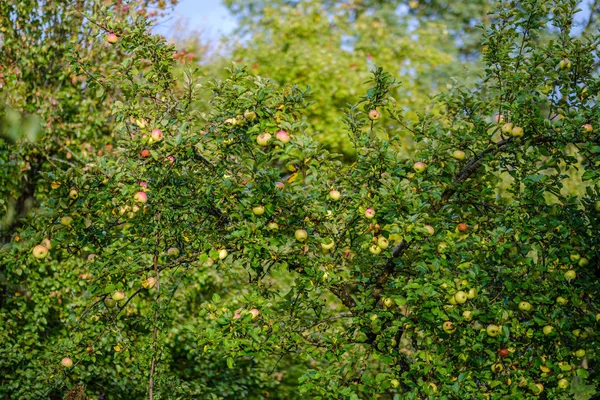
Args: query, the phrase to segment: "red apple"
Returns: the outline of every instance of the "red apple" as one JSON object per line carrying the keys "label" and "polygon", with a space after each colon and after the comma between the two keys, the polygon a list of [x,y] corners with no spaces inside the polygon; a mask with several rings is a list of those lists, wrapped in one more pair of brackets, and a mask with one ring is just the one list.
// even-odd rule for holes
{"label": "red apple", "polygon": [[498,124],[503,123],[504,121],[504,116],[501,114],[496,114],[494,117],[494,122]]}
{"label": "red apple", "polygon": [[111,32],[106,37],[106,41],[111,44],[115,44],[118,42],[118,38],[117,35]]}
{"label": "red apple", "polygon": [[588,123],[582,126],[582,129],[584,133],[592,133],[593,131],[594,130],[592,125]]}
{"label": "red apple", "polygon": [[371,219],[375,216],[375,212],[374,209],[370,208],[367,208],[364,213],[365,217],[369,219]]}
{"label": "red apple", "polygon": [[282,182],[276,182],[275,185],[278,189],[283,189],[285,188],[285,184]]}
{"label": "red apple", "polygon": [[140,155],[142,158],[146,158],[150,156],[151,155],[149,150],[148,149],[143,149],[140,153]]}
{"label": "red apple", "polygon": [[65,367],[65,368],[69,368],[73,366],[73,362],[71,358],[67,357],[64,357],[61,361],[61,365]]}
{"label": "red apple", "polygon": [[430,225],[425,225],[424,228],[429,236],[434,235],[435,231],[434,227],[433,227]]}
{"label": "red apple", "polygon": [[338,201],[341,197],[341,193],[337,190],[331,190],[329,193],[329,197],[334,201]]}
{"label": "red apple", "polygon": [[140,203],[146,203],[148,198],[147,199],[147,194],[144,192],[138,191],[134,196],[134,201]]}
{"label": "red apple", "polygon": [[281,130],[276,133],[276,139],[285,144],[289,142],[290,140],[290,136],[286,131],[282,130]]}
{"label": "red apple", "polygon": [[502,348],[498,351],[498,355],[503,358],[504,358],[508,357],[509,353],[508,349],[504,348]]}
{"label": "red apple", "polygon": [[380,112],[377,110],[374,109],[369,111],[368,115],[371,120],[378,120],[381,116]]}
{"label": "red apple", "polygon": [[149,277],[143,281],[142,282],[142,287],[146,289],[151,289],[155,286],[156,282],[155,278],[153,277]]}
{"label": "red apple", "polygon": [[466,232],[468,229],[468,225],[464,223],[460,223],[457,225],[457,229],[461,232]]}
{"label": "red apple", "polygon": [[162,140],[163,138],[163,133],[161,129],[153,129],[151,133],[151,137],[154,142],[157,142]]}
{"label": "red apple", "polygon": [[259,315],[259,313],[260,313],[258,309],[254,308],[250,310],[250,314],[252,314],[252,319],[256,319]]}

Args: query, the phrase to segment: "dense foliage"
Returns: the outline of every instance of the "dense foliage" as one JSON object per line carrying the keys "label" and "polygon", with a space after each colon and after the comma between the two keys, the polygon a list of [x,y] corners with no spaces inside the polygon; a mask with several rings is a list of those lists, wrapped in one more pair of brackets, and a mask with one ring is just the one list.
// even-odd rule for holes
{"label": "dense foliage", "polygon": [[[72,11],[59,4],[31,0],[0,3],[0,37],[4,112],[0,143],[2,211],[0,262],[0,398],[9,398],[299,398],[357,399],[362,398],[531,398],[588,399],[598,391],[599,325],[600,122],[597,32],[572,32],[579,5],[573,0],[505,2],[494,6],[487,25],[480,28],[482,77],[438,82],[448,89],[429,102],[400,102],[396,94],[420,87],[396,80],[384,69],[372,66],[369,80],[352,70],[338,73],[349,80],[354,106],[331,100],[331,86],[318,86],[312,90],[293,84],[301,78],[276,61],[259,76],[234,63],[223,80],[206,81],[162,38],[150,33],[152,7],[165,8],[166,4],[115,5],[81,1]],[[338,133],[344,130],[354,158],[352,164],[313,135],[316,105],[331,117],[345,106]],[[316,22],[289,39],[290,51],[307,58],[323,27]],[[309,3],[283,12],[327,19]],[[273,53],[292,33],[275,37],[267,26],[263,34],[274,39]],[[578,170],[578,194],[564,188]],[[360,20],[348,19],[346,29],[360,29]],[[259,17],[278,23],[257,5]],[[329,59],[351,62],[352,54]],[[412,139],[410,152],[405,149],[407,134]],[[383,41],[376,46],[383,52],[390,50]],[[342,70],[333,64],[328,73]]]}

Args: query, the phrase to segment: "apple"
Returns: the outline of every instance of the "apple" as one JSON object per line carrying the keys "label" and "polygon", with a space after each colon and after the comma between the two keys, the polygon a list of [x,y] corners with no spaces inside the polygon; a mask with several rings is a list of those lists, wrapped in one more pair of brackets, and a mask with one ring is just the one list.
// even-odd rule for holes
{"label": "apple", "polygon": [[569,259],[573,262],[577,261],[581,258],[580,254],[576,253],[569,255]]}
{"label": "apple", "polygon": [[594,207],[595,211],[600,212],[600,200],[598,201],[596,201],[594,205]]}
{"label": "apple", "polygon": [[321,243],[322,250],[327,251],[331,249],[335,246],[335,242],[331,239],[324,239],[326,240]]}
{"label": "apple", "polygon": [[264,206],[256,206],[252,208],[252,210],[253,214],[259,216],[264,214],[265,213],[265,209]]}
{"label": "apple", "polygon": [[600,313],[596,314],[595,318],[597,322],[600,321]]}
{"label": "apple", "polygon": [[434,393],[437,393],[437,385],[433,383],[429,383],[429,385]]}
{"label": "apple", "polygon": [[276,182],[275,184],[276,188],[280,189],[284,189],[285,188],[285,184],[282,182]]}
{"label": "apple", "polygon": [[71,358],[67,357],[64,357],[61,361],[61,365],[65,367],[66,368],[70,368],[73,366],[73,362]]}
{"label": "apple", "polygon": [[445,332],[449,334],[454,332],[455,330],[456,329],[451,321],[445,321],[442,327],[444,331]]}
{"label": "apple", "polygon": [[478,292],[476,288],[470,288],[467,294],[467,298],[469,299],[473,299],[477,296]]}
{"label": "apple", "polygon": [[397,379],[392,379],[390,382],[391,386],[394,388],[395,388],[399,387],[400,383]]}
{"label": "apple", "polygon": [[37,245],[32,249],[32,253],[35,259],[42,259],[48,256],[48,248],[42,245]]}
{"label": "apple", "polygon": [[122,301],[126,296],[124,292],[122,291],[116,290],[112,295],[112,299],[115,301]]}
{"label": "apple", "polygon": [[491,365],[491,370],[493,373],[498,373],[503,371],[504,369],[503,365],[500,363],[496,363]]}
{"label": "apple", "polygon": [[134,201],[140,203],[146,203],[148,198],[146,193],[141,191],[138,191],[134,196]]}
{"label": "apple", "polygon": [[153,277],[149,277],[143,281],[142,282],[142,287],[146,289],[151,289],[155,286],[156,282],[155,278]]}
{"label": "apple", "polygon": [[228,255],[228,253],[226,249],[220,249],[219,252],[218,256],[220,260],[224,260]]}
{"label": "apple", "polygon": [[383,305],[387,308],[389,308],[393,306],[394,304],[393,298],[387,297],[383,299]]}
{"label": "apple", "polygon": [[576,277],[576,271],[574,270],[569,270],[564,273],[564,278],[569,282],[575,279]]}
{"label": "apple", "polygon": [[65,226],[69,226],[72,224],[73,220],[73,218],[69,216],[64,216],[60,218],[60,223]]}
{"label": "apple", "polygon": [[424,163],[419,161],[419,162],[414,163],[413,168],[417,173],[422,173],[426,171],[427,167],[428,166]]}
{"label": "apple", "polygon": [[585,267],[589,265],[589,260],[587,258],[583,257],[579,260],[578,265],[580,267]]}
{"label": "apple", "polygon": [[543,327],[543,331],[542,329],[544,335],[548,335],[552,333],[554,329],[553,326],[549,325],[547,325]]}
{"label": "apple", "polygon": [[49,250],[53,249],[52,248],[51,240],[48,238],[46,238],[42,240],[42,245],[46,247]]}
{"label": "apple", "polygon": [[518,308],[522,311],[530,311],[532,307],[530,303],[526,301],[521,301],[518,306]]}
{"label": "apple", "polygon": [[106,41],[111,44],[115,44],[118,42],[118,38],[117,35],[111,32],[106,37]]}
{"label": "apple", "polygon": [[535,384],[536,389],[534,389],[534,393],[537,394],[541,394],[543,392],[544,388],[544,386],[542,384],[538,383]]}
{"label": "apple", "polygon": [[279,130],[276,134],[276,139],[285,144],[289,142],[290,140],[290,136],[287,132],[283,130]]}
{"label": "apple", "polygon": [[435,231],[435,229],[430,225],[425,225],[424,228],[427,232],[429,236],[434,235]]}
{"label": "apple", "polygon": [[170,247],[167,251],[167,255],[170,257],[178,257],[180,254],[180,252],[178,248],[174,247]]}
{"label": "apple", "polygon": [[275,222],[269,222],[267,226],[269,228],[267,229],[273,230],[277,230],[279,229],[279,225]]}
{"label": "apple", "polygon": [[588,123],[582,126],[582,129],[584,133],[592,133],[593,131],[594,130],[592,125]]}
{"label": "apple", "polygon": [[517,137],[522,137],[524,136],[524,132],[523,128],[518,126],[514,126],[511,132],[512,136]]}
{"label": "apple", "polygon": [[163,138],[163,133],[161,129],[153,129],[151,133],[151,137],[154,142],[158,142],[162,140]]}
{"label": "apple", "polygon": [[149,150],[148,149],[143,149],[140,153],[140,155],[142,158],[146,158],[150,156],[151,155]]}
{"label": "apple", "polygon": [[115,307],[116,305],[116,301],[111,298],[108,298],[104,300],[104,304],[105,304],[107,308],[111,309]]}
{"label": "apple", "polygon": [[494,324],[491,324],[487,326],[486,331],[487,335],[491,337],[497,337],[501,332],[501,328],[498,326]]}
{"label": "apple", "polygon": [[364,213],[365,217],[369,219],[371,219],[375,216],[375,212],[374,209],[370,208],[367,208]]}
{"label": "apple", "polygon": [[255,112],[254,111],[246,110],[243,115],[245,119],[246,119],[251,122],[255,120],[257,116]]}
{"label": "apple", "polygon": [[379,237],[377,240],[377,244],[381,249],[385,249],[388,248],[389,244],[389,243],[388,239],[383,236],[379,236]]}
{"label": "apple", "polygon": [[214,265],[214,261],[213,259],[209,257],[204,263],[204,266],[208,267],[212,267]]}
{"label": "apple", "polygon": [[454,296],[455,299],[458,304],[464,304],[467,300],[467,294],[463,291],[458,291]]}
{"label": "apple", "polygon": [[466,232],[468,229],[468,225],[464,223],[460,223],[457,225],[457,229],[461,232]]}
{"label": "apple", "polygon": [[463,318],[467,321],[471,321],[473,317],[472,314],[472,312],[468,310],[467,310],[462,313]]}
{"label": "apple", "polygon": [[139,212],[141,208],[137,205],[133,205],[132,208],[133,213],[135,213]]}
{"label": "apple", "polygon": [[572,67],[572,63],[568,58],[564,57],[559,63],[559,68],[562,69],[569,69]]}
{"label": "apple", "polygon": [[557,384],[560,389],[567,389],[569,386],[569,381],[567,379],[563,378],[559,380]]}
{"label": "apple", "polygon": [[241,314],[239,313],[235,313],[234,317],[233,318],[233,319],[237,319],[241,318]]}
{"label": "apple", "polygon": [[370,316],[370,320],[373,322],[374,322],[378,319],[378,315],[376,314],[374,314]]}
{"label": "apple", "polygon": [[297,229],[295,232],[295,237],[297,241],[303,242],[308,238],[308,234],[306,230],[302,229]]}
{"label": "apple", "polygon": [[455,305],[457,304],[455,296],[450,296],[448,299],[448,300],[451,305]]}
{"label": "apple", "polygon": [[374,110],[370,110],[368,114],[369,118],[369,119],[374,120],[378,120],[381,116],[380,112],[378,110],[372,109]]}
{"label": "apple", "polygon": [[509,353],[508,349],[504,348],[502,348],[498,351],[498,355],[503,358],[504,358],[508,357]]}
{"label": "apple", "polygon": [[87,256],[87,261],[89,262],[93,262],[98,256],[97,254],[91,253]]}
{"label": "apple", "polygon": [[334,201],[338,201],[341,197],[341,193],[337,190],[331,190],[329,193],[329,195],[330,199]]}
{"label": "apple", "polygon": [[265,133],[257,136],[256,140],[258,145],[263,146],[263,147],[268,145],[269,140],[271,139],[271,135],[269,133]]}
{"label": "apple", "polygon": [[556,302],[561,305],[564,305],[568,303],[568,300],[565,298],[560,296],[556,298]]}
{"label": "apple", "polygon": [[454,158],[461,161],[465,159],[466,158],[466,154],[464,151],[460,150],[455,150],[452,154],[453,158]]}
{"label": "apple", "polygon": [[76,200],[78,198],[78,194],[77,190],[73,189],[71,190],[70,190],[69,194],[69,198],[73,199],[71,200]]}
{"label": "apple", "polygon": [[259,315],[259,313],[260,313],[258,309],[254,308],[249,311],[252,316],[252,319],[256,319]]}
{"label": "apple", "polygon": [[502,133],[506,134],[510,134],[512,133],[513,125],[512,123],[505,123],[502,127],[501,129]]}
{"label": "apple", "polygon": [[579,337],[581,332],[581,330],[579,329],[574,329],[572,332],[573,335],[577,337]]}
{"label": "apple", "polygon": [[437,251],[440,253],[444,253],[446,250],[448,246],[447,245],[445,242],[440,242],[437,247]]}
{"label": "apple", "polygon": [[504,121],[504,116],[501,114],[496,114],[494,117],[494,122],[498,124],[503,123]]}
{"label": "apple", "polygon": [[376,255],[380,254],[382,249],[378,246],[378,245],[374,244],[369,248],[369,250],[372,254]]}
{"label": "apple", "polygon": [[580,349],[575,352],[575,356],[579,358],[583,358],[584,357],[586,353],[584,349]]}

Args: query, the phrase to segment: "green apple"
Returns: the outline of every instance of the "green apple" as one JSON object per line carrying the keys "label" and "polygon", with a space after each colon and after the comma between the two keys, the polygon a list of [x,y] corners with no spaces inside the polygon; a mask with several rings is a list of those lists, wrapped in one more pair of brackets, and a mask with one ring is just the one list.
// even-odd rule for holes
{"label": "green apple", "polygon": [[548,335],[552,333],[554,330],[553,326],[549,325],[547,325],[543,327],[543,331],[544,335]]}
{"label": "green apple", "polygon": [[32,249],[32,253],[35,259],[42,259],[48,256],[48,248],[42,245],[37,245]]}
{"label": "green apple", "polygon": [[116,290],[112,295],[112,299],[115,301],[122,301],[126,296],[124,292],[119,290]]}
{"label": "green apple", "polygon": [[261,134],[257,135],[256,141],[259,146],[267,146],[270,139],[271,139],[271,135],[268,133],[263,133],[265,134]]}
{"label": "green apple", "polygon": [[267,226],[269,228],[267,229],[273,230],[277,230],[279,229],[279,225],[275,222],[269,222]]}
{"label": "green apple", "polygon": [[435,231],[434,227],[433,227],[430,225],[425,225],[424,228],[427,232],[428,235],[430,236],[434,235]]}
{"label": "green apple", "polygon": [[596,201],[594,205],[594,207],[595,211],[600,212],[600,200],[598,201]]}
{"label": "green apple", "polygon": [[544,388],[544,386],[540,383],[536,383],[535,385],[534,394],[541,394],[543,392]]}
{"label": "green apple", "polygon": [[518,306],[518,308],[522,311],[526,312],[531,310],[532,307],[530,303],[526,301],[521,301]]}
{"label": "green apple", "polygon": [[255,120],[257,116],[255,112],[254,111],[246,110],[243,114],[244,118],[251,122]]}
{"label": "green apple", "polygon": [[562,69],[569,69],[572,67],[572,63],[568,58],[564,57],[559,63],[559,68]]}
{"label": "green apple", "polygon": [[454,158],[461,161],[465,159],[466,158],[466,154],[464,151],[460,150],[455,150],[452,154],[453,158]]}
{"label": "green apple", "polygon": [[455,330],[454,324],[450,321],[445,321],[442,326],[443,330],[447,333],[453,333]]}
{"label": "green apple", "polygon": [[69,196],[72,200],[76,200],[78,198],[78,194],[77,190],[74,189],[70,190],[69,195]]}
{"label": "green apple", "polygon": [[556,298],[556,302],[561,305],[564,305],[568,303],[568,300],[565,298],[560,296]]}
{"label": "green apple", "polygon": [[220,249],[219,252],[218,256],[220,260],[224,260],[228,255],[228,253],[226,249]]}
{"label": "green apple", "polygon": [[444,253],[446,250],[448,246],[447,245],[445,242],[440,242],[437,247],[437,251],[440,253]]}
{"label": "green apple", "polygon": [[400,383],[397,379],[392,379],[390,382],[391,386],[394,388],[395,388],[399,387]]}
{"label": "green apple", "polygon": [[577,337],[579,337],[581,332],[581,330],[579,329],[574,329],[572,332],[573,335]]}
{"label": "green apple", "polygon": [[111,309],[115,307],[116,305],[116,301],[111,298],[108,298],[104,300],[104,304],[105,304],[107,308]]}
{"label": "green apple", "polygon": [[180,253],[179,249],[175,247],[172,247],[167,250],[167,255],[170,257],[177,257],[181,254]]}
{"label": "green apple", "polygon": [[393,306],[394,304],[393,298],[387,297],[383,299],[383,305],[387,308],[389,308]]}
{"label": "green apple", "polygon": [[580,267],[585,267],[589,265],[589,260],[587,258],[583,257],[579,260],[578,265]]}
{"label": "green apple", "polygon": [[576,253],[572,254],[569,255],[570,260],[574,262],[579,260],[581,258],[580,254]]}
{"label": "green apple", "polygon": [[462,313],[463,318],[467,321],[471,321],[473,317],[472,314],[472,312],[468,310],[467,310]]}
{"label": "green apple", "polygon": [[493,363],[491,367],[491,371],[494,373],[499,373],[503,371],[504,369],[503,365],[500,363]]}
{"label": "green apple", "polygon": [[295,237],[297,241],[303,242],[308,238],[308,234],[306,230],[302,229],[299,229],[295,231]]}
{"label": "green apple", "polygon": [[459,291],[455,293],[454,298],[457,304],[464,304],[467,300],[468,299],[467,294],[463,291]]}
{"label": "green apple", "polygon": [[501,329],[498,325],[492,324],[491,324],[487,326],[486,331],[487,335],[491,337],[496,337],[501,333]]}
{"label": "green apple", "polygon": [[341,197],[341,193],[337,190],[331,190],[329,193],[329,195],[330,199],[334,201],[338,201]]}
{"label": "green apple", "polygon": [[378,245],[374,244],[371,246],[370,246],[369,250],[372,254],[376,255],[380,254],[382,250]]}
{"label": "green apple", "polygon": [[377,240],[377,244],[381,249],[385,249],[389,246],[389,242],[388,239],[383,236],[379,236]]}
{"label": "green apple", "polygon": [[505,123],[502,127],[501,129],[503,134],[512,134],[513,124],[511,123]]}
{"label": "green apple", "polygon": [[212,267],[214,265],[214,261],[213,259],[209,257],[204,263],[204,266],[208,267]]}
{"label": "green apple", "polygon": [[569,270],[564,273],[564,278],[569,282],[575,279],[576,277],[576,271],[574,270]]}
{"label": "green apple", "polygon": [[567,389],[569,386],[569,381],[567,379],[563,378],[559,380],[557,384],[560,389]]}
{"label": "green apple", "polygon": [[414,163],[413,168],[417,173],[422,173],[426,171],[427,167],[428,166],[424,163],[419,161],[419,162]]}
{"label": "green apple", "polygon": [[478,293],[476,288],[470,288],[467,294],[467,298],[470,299],[474,299],[477,295]]}
{"label": "green apple", "polygon": [[69,226],[72,224],[73,220],[73,218],[69,216],[64,216],[60,218],[60,223],[65,226]]}
{"label": "green apple", "polygon": [[524,136],[524,132],[523,128],[518,126],[514,126],[511,132],[512,136],[517,137],[522,137]]}
{"label": "green apple", "polygon": [[575,356],[579,358],[583,358],[584,357],[586,353],[584,349],[580,349],[575,352]]}
{"label": "green apple", "polygon": [[153,277],[149,277],[141,282],[143,283],[141,284],[144,289],[151,289],[155,286],[156,282],[155,278]]}
{"label": "green apple", "polygon": [[321,243],[321,246],[324,251],[327,251],[331,249],[335,246],[335,242],[330,238],[326,239]]}
{"label": "green apple", "polygon": [[70,368],[73,366],[73,362],[71,358],[67,357],[66,357],[61,360],[61,365],[65,367],[66,368]]}
{"label": "green apple", "polygon": [[259,216],[264,214],[265,213],[265,209],[264,206],[256,206],[252,208],[252,210],[253,214]]}

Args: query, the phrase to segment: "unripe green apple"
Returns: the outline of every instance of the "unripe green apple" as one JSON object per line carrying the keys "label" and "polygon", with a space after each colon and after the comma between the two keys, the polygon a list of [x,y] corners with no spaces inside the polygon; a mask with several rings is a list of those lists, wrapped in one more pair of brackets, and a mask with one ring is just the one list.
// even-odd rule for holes
{"label": "unripe green apple", "polygon": [[32,253],[35,259],[42,259],[48,256],[48,250],[45,246],[41,245],[37,245],[32,249]]}
{"label": "unripe green apple", "polygon": [[381,116],[380,112],[377,110],[374,109],[369,111],[368,115],[371,120],[378,120]]}
{"label": "unripe green apple", "polygon": [[389,244],[389,243],[388,239],[383,236],[379,236],[377,240],[377,244],[381,249],[385,249],[388,248]]}
{"label": "unripe green apple", "polygon": [[579,329],[574,329],[572,332],[573,335],[577,337],[579,337],[581,332],[581,330]]}
{"label": "unripe green apple", "polygon": [[530,311],[532,307],[530,303],[526,301],[521,301],[518,306],[521,311]]}
{"label": "unripe green apple", "polygon": [[269,228],[267,229],[273,230],[277,230],[279,229],[279,225],[275,222],[269,222],[267,226]]}
{"label": "unripe green apple", "polygon": [[337,190],[331,190],[329,193],[329,197],[334,201],[338,201],[341,197],[341,193]]}
{"label": "unripe green apple", "polygon": [[467,298],[470,299],[474,299],[477,295],[478,293],[476,288],[470,288],[467,294]]}
{"label": "unripe green apple", "polygon": [[575,356],[579,358],[583,358],[584,357],[586,353],[584,349],[580,349],[575,352]]}
{"label": "unripe green apple", "polygon": [[371,208],[367,208],[364,213],[364,214],[367,219],[371,219],[375,216],[375,212],[374,209]]}
{"label": "unripe green apple", "polygon": [[115,307],[116,305],[116,301],[111,298],[108,298],[104,300],[104,304],[105,304],[107,308],[111,309]]}
{"label": "unripe green apple", "polygon": [[494,373],[498,373],[503,371],[504,369],[503,365],[500,363],[493,363],[491,367],[491,371]]}
{"label": "unripe green apple", "polygon": [[381,253],[381,249],[378,245],[374,244],[371,246],[370,246],[369,250],[372,254],[377,255]]}
{"label": "unripe green apple", "polygon": [[69,198],[73,199],[71,200],[76,200],[78,197],[78,191],[74,189],[70,190],[69,194]]}
{"label": "unripe green apple", "polygon": [[113,293],[112,298],[113,300],[119,302],[117,301],[122,301],[126,296],[124,292],[118,290]]}
{"label": "unripe green apple", "polygon": [[501,332],[501,328],[498,326],[494,324],[489,324],[486,329],[486,333],[491,337],[497,337]]}
{"label": "unripe green apple", "polygon": [[569,270],[564,273],[564,278],[569,282],[575,279],[576,277],[576,271],[574,270]]}
{"label": "unripe green apple", "polygon": [[118,38],[117,35],[111,32],[106,37],[106,41],[111,44],[115,44],[118,42]]}
{"label": "unripe green apple", "polygon": [[524,132],[523,128],[518,126],[514,126],[511,132],[512,136],[517,137],[522,137],[524,136]]}
{"label": "unripe green apple", "polygon": [[589,265],[589,260],[587,258],[583,257],[579,260],[578,265],[580,267],[585,267]]}
{"label": "unripe green apple", "polygon": [[391,386],[394,388],[398,388],[400,386],[400,382],[396,379],[392,379],[390,382]]}
{"label": "unripe green apple", "polygon": [[265,209],[264,206],[256,206],[252,208],[252,210],[253,214],[259,216],[264,214],[265,213]]}
{"label": "unripe green apple", "polygon": [[598,201],[596,201],[594,205],[594,207],[595,211],[600,212],[600,200]]}
{"label": "unripe green apple", "polygon": [[540,383],[536,383],[535,385],[534,394],[541,394],[543,392],[544,388],[544,386]]}
{"label": "unripe green apple", "polygon": [[572,262],[578,261],[581,257],[580,254],[576,253],[572,254],[570,254],[569,257]]}
{"label": "unripe green apple", "polygon": [[457,304],[456,299],[454,295],[453,295],[449,297],[448,300],[450,304],[455,305]]}
{"label": "unripe green apple", "polygon": [[373,322],[377,320],[378,319],[378,315],[376,314],[374,314],[370,316],[370,320]]}
{"label": "unripe green apple", "polygon": [[464,304],[467,300],[467,294],[463,291],[458,291],[454,296],[455,299],[458,304]]}
{"label": "unripe green apple", "polygon": [[568,303],[568,300],[565,298],[560,296],[556,298],[556,302],[561,305],[564,305]]}
{"label": "unripe green apple", "polygon": [[463,318],[467,321],[471,321],[473,317],[472,314],[472,312],[468,310],[467,310],[462,313]]}
{"label": "unripe green apple", "polygon": [[64,216],[60,218],[60,223],[65,226],[69,226],[72,224],[73,220],[73,218],[69,216]]}
{"label": "unripe green apple", "polygon": [[444,331],[445,332],[449,334],[449,333],[453,333],[456,329],[451,321],[445,321],[442,327]]}
{"label": "unripe green apple", "polygon": [[276,139],[285,144],[289,142],[290,140],[290,136],[286,131],[282,130],[281,130],[276,133]]}
{"label": "unripe green apple", "polygon": [[147,195],[145,192],[139,191],[134,196],[134,201],[140,203],[146,203],[147,201]]}
{"label": "unripe green apple", "polygon": [[251,122],[255,120],[257,116],[255,112],[254,111],[246,110],[243,115],[244,115],[244,118]]}
{"label": "unripe green apple", "polygon": [[557,384],[560,389],[567,389],[569,386],[569,381],[567,379],[563,378],[559,380]]}
{"label": "unripe green apple", "polygon": [[264,147],[265,146],[267,146],[270,139],[271,139],[271,135],[269,133],[265,133],[263,134],[259,134],[256,139],[257,144]]}
{"label": "unripe green apple", "polygon": [[444,253],[445,252],[447,248],[447,244],[444,242],[440,242],[437,247],[437,251],[440,253]]}
{"label": "unripe green apple", "polygon": [[220,260],[224,260],[228,255],[228,253],[226,249],[221,249],[218,256]]}
{"label": "unripe green apple", "polygon": [[416,162],[413,166],[413,169],[418,173],[422,173],[426,171],[427,167],[428,166],[424,163],[419,161],[420,162]]}
{"label": "unripe green apple", "polygon": [[543,331],[544,335],[548,335],[552,333],[554,330],[553,326],[549,325],[547,325],[543,327]]}
{"label": "unripe green apple", "polygon": [[572,63],[568,58],[564,57],[559,63],[559,68],[562,69],[570,69],[572,65]]}
{"label": "unripe green apple", "polygon": [[389,308],[393,306],[394,304],[393,298],[387,297],[383,299],[383,305],[387,308]]}
{"label": "unripe green apple", "polygon": [[179,249],[175,247],[172,247],[167,250],[167,255],[170,257],[177,257],[181,254],[180,253]]}
{"label": "unripe green apple", "polygon": [[460,150],[455,150],[452,155],[453,157],[454,158],[461,161],[465,159],[466,158],[466,154],[464,151]]}
{"label": "unripe green apple", "polygon": [[324,251],[327,251],[331,249],[335,246],[335,242],[331,239],[329,238],[322,242],[321,241],[321,246]]}
{"label": "unripe green apple", "polygon": [[70,368],[73,366],[73,362],[71,358],[67,357],[66,357],[61,360],[61,365],[65,367],[66,368]]}
{"label": "unripe green apple", "polygon": [[306,230],[302,229],[299,229],[295,231],[295,237],[297,241],[303,242],[308,238],[308,234]]}
{"label": "unripe green apple", "polygon": [[513,124],[511,123],[505,123],[502,127],[501,129],[502,133],[509,135],[512,134]]}
{"label": "unripe green apple", "polygon": [[146,289],[151,289],[155,286],[156,282],[155,278],[153,277],[148,277],[148,278],[142,281],[142,287]]}

